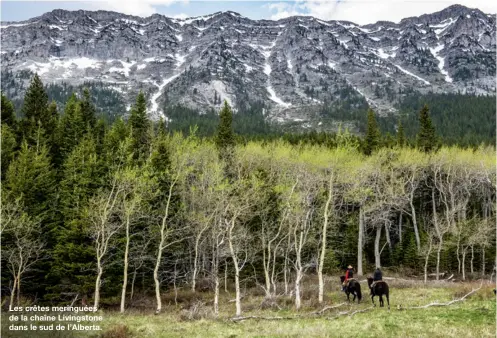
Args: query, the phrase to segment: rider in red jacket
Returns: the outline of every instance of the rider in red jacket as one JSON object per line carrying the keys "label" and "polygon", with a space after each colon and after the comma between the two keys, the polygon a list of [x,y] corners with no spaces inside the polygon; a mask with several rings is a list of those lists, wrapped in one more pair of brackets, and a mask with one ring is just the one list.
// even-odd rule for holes
{"label": "rider in red jacket", "polygon": [[347,268],[347,270],[345,276],[345,281],[349,281],[347,280],[353,278],[353,268],[350,264]]}
{"label": "rider in red jacket", "polygon": [[342,289],[344,292],[346,287],[348,284],[348,280],[352,278],[353,278],[353,268],[350,264],[347,268],[345,275],[345,277],[342,287],[343,285]]}

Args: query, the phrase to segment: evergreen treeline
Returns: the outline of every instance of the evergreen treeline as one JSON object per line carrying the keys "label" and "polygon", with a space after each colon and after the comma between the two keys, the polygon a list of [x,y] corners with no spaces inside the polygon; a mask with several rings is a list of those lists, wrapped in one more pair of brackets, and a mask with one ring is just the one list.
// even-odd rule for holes
{"label": "evergreen treeline", "polygon": [[[293,289],[296,308],[300,308],[300,282],[305,274],[319,274],[319,300],[323,300],[323,275],[354,263],[359,274],[367,274],[374,265],[414,271],[418,274],[447,271],[459,273],[462,279],[489,273],[495,265],[495,148],[482,146],[472,149],[442,146],[427,106],[420,108],[417,135],[408,143],[401,124],[396,135],[382,136],[373,110],[367,111],[367,128],[363,140],[344,131],[334,135],[325,134],[293,139],[290,135],[263,140],[244,139],[236,135],[232,110],[225,101],[212,138],[198,136],[195,127],[189,126],[188,133],[171,132],[163,121],[156,125],[147,119],[145,96],[140,92],[127,121],[120,119],[109,125],[97,114],[90,91],[70,95],[61,115],[55,103],[50,102],[41,81],[35,76],[25,94],[21,119],[17,118],[13,104],[3,94],[1,103],[2,159],[2,296],[10,295],[10,306],[23,303],[23,297],[54,303],[80,300],[98,307],[113,304],[119,297],[122,311],[137,293],[154,295],[157,312],[162,310],[161,292],[180,284],[194,292],[206,287],[214,291],[214,308],[217,312],[221,274],[235,285],[237,316],[242,312],[241,282],[247,286],[262,285],[268,298]],[[312,137],[324,139],[312,143]]]}
{"label": "evergreen treeline", "polygon": [[[444,94],[431,93],[423,94],[407,89],[399,92],[400,98],[396,98],[391,88],[388,97],[391,102],[398,101],[396,105],[399,114],[377,117],[377,123],[385,139],[385,144],[391,144],[398,128],[400,115],[406,139],[409,143],[414,143],[419,128],[418,113],[425,104],[430,108],[430,114],[437,131],[440,142],[447,145],[476,146],[483,144],[496,144],[496,101],[494,95],[478,95],[456,93]],[[267,108],[263,103],[240,100],[237,104],[240,109],[234,114],[233,127],[237,135],[249,140],[278,139],[283,137],[294,142],[306,142],[314,144],[330,144],[333,134],[321,132],[306,132],[301,123],[289,122],[282,124],[268,123],[262,113]],[[313,119],[322,123],[322,129],[332,128],[339,121],[350,128],[351,133],[365,135],[368,122],[365,112],[369,108],[366,100],[351,87],[344,88],[329,94],[333,97],[338,97],[339,101],[335,102],[330,99],[325,99],[322,106],[313,113]],[[106,83],[98,82],[88,82],[76,88],[64,82],[45,86],[45,90],[50,101],[55,101],[60,109],[64,108],[72,93],[88,89],[99,115],[109,124],[113,122],[126,111],[123,96]],[[169,119],[168,128],[171,132],[178,131],[188,134],[191,126],[198,125],[197,135],[201,137],[214,137],[219,120],[218,112],[212,109],[202,112],[179,105],[170,105],[166,97],[163,108]],[[15,73],[5,70],[2,74],[2,90],[10,97],[21,97],[26,90],[20,80],[30,78],[32,74],[29,70]],[[23,100],[17,99],[12,102],[20,115],[23,104]],[[216,92],[214,97],[216,104],[220,104],[221,98]],[[313,88],[309,88],[305,90],[312,97]],[[330,88],[323,86],[324,92]]]}

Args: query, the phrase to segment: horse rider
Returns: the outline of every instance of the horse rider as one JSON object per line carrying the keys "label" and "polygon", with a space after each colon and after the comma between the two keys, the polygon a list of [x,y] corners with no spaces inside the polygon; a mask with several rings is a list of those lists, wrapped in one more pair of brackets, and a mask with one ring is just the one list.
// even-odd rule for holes
{"label": "horse rider", "polygon": [[382,281],[382,273],[379,267],[378,266],[374,272],[373,277],[373,282],[371,286],[372,289],[376,284],[377,282]]}
{"label": "horse rider", "polygon": [[350,265],[348,265],[345,275],[345,277],[344,281],[342,285],[342,291],[345,291],[345,289],[348,284],[349,279],[352,279],[353,277],[353,272],[354,274],[353,267]]}

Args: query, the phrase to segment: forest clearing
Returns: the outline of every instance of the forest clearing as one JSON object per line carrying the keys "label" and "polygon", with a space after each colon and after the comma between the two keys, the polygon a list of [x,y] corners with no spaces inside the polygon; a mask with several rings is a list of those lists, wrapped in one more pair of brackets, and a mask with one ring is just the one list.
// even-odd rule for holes
{"label": "forest clearing", "polygon": [[[101,333],[87,332],[71,336],[67,333],[49,332],[39,337],[157,337],[343,337],[347,336],[364,337],[495,337],[496,304],[493,289],[495,285],[487,280],[470,282],[430,281],[426,284],[419,280],[396,279],[386,278],[391,287],[391,310],[372,306],[366,283],[361,283],[364,287],[362,303],[348,303],[344,293],[339,290],[338,276],[326,276],[325,304],[319,305],[316,300],[315,275],[303,281],[303,298],[301,311],[295,312],[291,296],[279,296],[272,307],[268,307],[260,288],[248,290],[243,300],[244,311],[243,320],[234,318],[233,290],[222,291],[220,297],[220,312],[216,317],[212,310],[213,293],[197,292],[181,289],[163,294],[164,312],[156,316],[150,297],[138,296],[125,314],[119,314],[118,307],[101,310],[97,312],[104,317]],[[29,337],[29,333],[10,332],[3,337]],[[448,305],[444,305],[455,300],[460,300]],[[436,302],[442,306],[434,306]]]}

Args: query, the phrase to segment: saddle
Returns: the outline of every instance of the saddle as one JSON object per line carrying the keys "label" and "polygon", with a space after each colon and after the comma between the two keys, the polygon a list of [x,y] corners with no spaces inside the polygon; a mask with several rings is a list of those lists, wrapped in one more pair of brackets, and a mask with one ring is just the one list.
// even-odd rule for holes
{"label": "saddle", "polygon": [[375,288],[373,287],[378,283],[383,282],[383,280],[376,280],[378,281],[373,281],[372,285],[371,283],[371,288]]}
{"label": "saddle", "polygon": [[349,279],[345,281],[344,280],[343,286],[348,286],[348,284],[352,281],[358,281],[354,278],[351,278]]}

